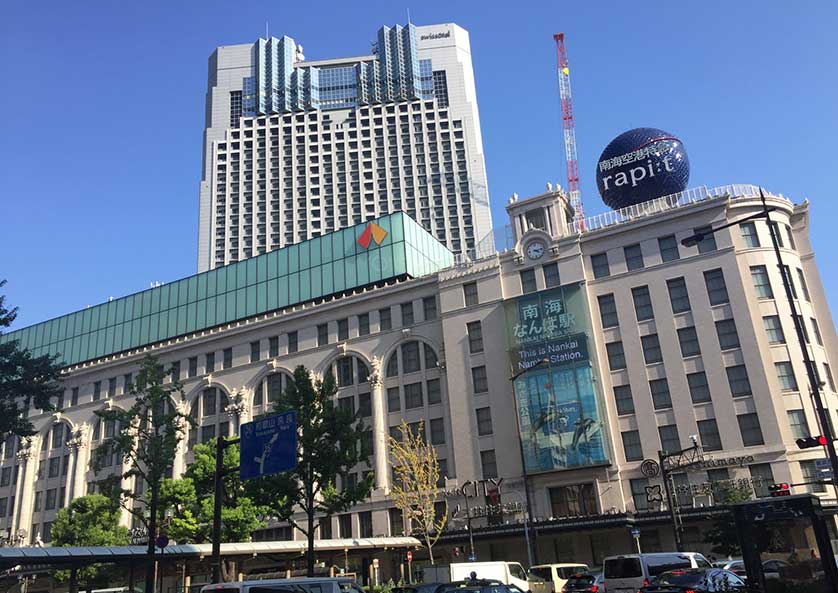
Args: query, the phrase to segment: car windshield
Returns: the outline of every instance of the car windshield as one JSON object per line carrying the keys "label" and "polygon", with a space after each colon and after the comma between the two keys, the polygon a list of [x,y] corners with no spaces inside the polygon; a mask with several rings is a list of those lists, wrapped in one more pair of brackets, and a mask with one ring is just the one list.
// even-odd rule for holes
{"label": "car windshield", "polygon": [[605,579],[633,578],[642,577],[643,573],[639,558],[635,557],[629,557],[627,558],[614,558],[606,561],[604,569]]}
{"label": "car windshield", "polygon": [[551,569],[548,567],[532,567],[529,571],[530,576],[538,578],[543,580],[548,581],[552,580]]}
{"label": "car windshield", "polygon": [[705,571],[688,572],[686,571],[672,571],[660,574],[654,581],[654,585],[659,585],[664,584],[668,585],[691,586],[701,583],[705,578],[707,574]]}

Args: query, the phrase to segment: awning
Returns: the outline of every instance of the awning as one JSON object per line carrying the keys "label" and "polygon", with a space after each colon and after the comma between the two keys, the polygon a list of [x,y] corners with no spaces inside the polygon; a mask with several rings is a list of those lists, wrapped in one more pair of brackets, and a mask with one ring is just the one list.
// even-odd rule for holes
{"label": "awning", "polygon": [[[132,560],[143,561],[147,552],[146,546],[66,547],[45,547],[0,548],[0,567],[8,569],[15,566],[50,565],[81,565],[99,562],[110,563],[128,562]],[[358,538],[315,540],[315,551],[345,551],[396,548],[415,548],[422,544],[414,537],[373,537],[371,538]],[[278,541],[227,543],[221,544],[221,556],[252,556],[262,554],[301,554],[307,550],[307,542],[303,540],[295,541]],[[183,544],[167,546],[163,551],[157,550],[157,556],[162,560],[197,559],[211,557],[212,544]]]}

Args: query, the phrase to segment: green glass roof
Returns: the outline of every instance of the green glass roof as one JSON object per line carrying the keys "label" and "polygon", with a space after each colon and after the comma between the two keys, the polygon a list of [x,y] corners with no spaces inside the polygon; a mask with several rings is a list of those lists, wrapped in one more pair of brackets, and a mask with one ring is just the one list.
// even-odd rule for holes
{"label": "green glass roof", "polygon": [[[125,351],[282,308],[398,277],[418,277],[433,273],[453,264],[453,254],[406,214],[399,212],[232,264],[110,301],[2,335],[0,343],[15,340],[38,356],[44,354],[58,355],[65,366]],[[378,243],[372,239],[365,249],[357,240],[371,222],[386,230],[386,236]]]}

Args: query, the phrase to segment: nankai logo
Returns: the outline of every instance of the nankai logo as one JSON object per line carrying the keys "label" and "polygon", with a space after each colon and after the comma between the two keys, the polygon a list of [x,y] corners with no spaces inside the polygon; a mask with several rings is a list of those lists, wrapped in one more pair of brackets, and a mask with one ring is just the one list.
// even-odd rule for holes
{"label": "nankai logo", "polygon": [[371,241],[375,241],[376,245],[380,245],[386,237],[388,233],[380,226],[374,223],[367,224],[367,226],[359,237],[357,242],[365,249],[369,247]]}

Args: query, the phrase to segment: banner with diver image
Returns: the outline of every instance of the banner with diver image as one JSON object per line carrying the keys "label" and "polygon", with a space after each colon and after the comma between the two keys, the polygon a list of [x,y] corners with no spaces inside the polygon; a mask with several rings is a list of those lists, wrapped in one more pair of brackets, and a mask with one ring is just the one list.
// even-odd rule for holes
{"label": "banner with diver image", "polygon": [[593,364],[589,355],[586,303],[580,284],[572,284],[522,296],[505,302],[509,347],[509,355],[514,373],[519,374],[513,385],[520,421],[519,428],[523,444],[527,472],[541,472],[608,464],[605,441],[604,411],[600,406],[593,378]]}

